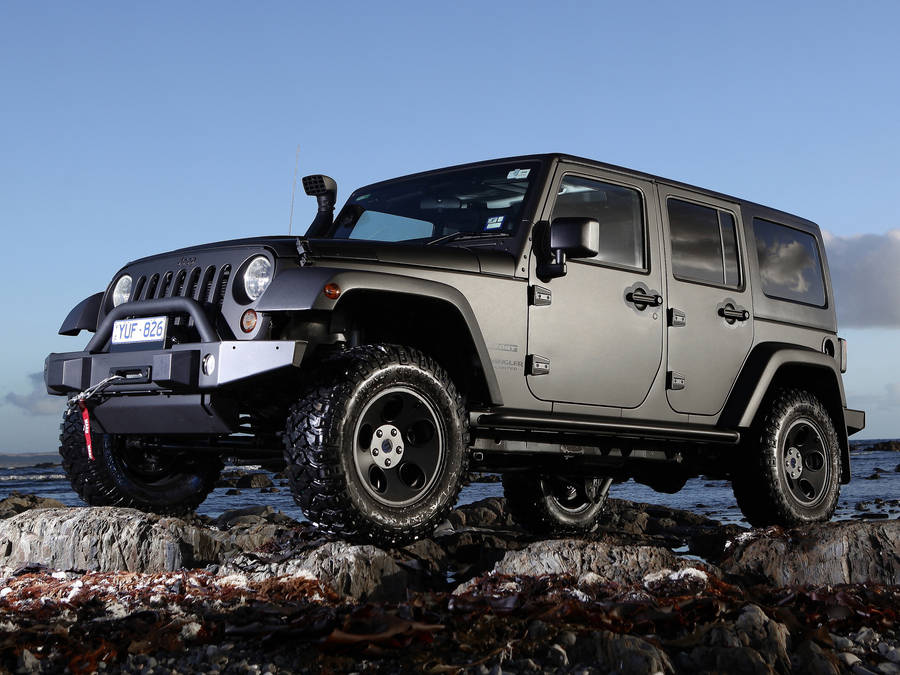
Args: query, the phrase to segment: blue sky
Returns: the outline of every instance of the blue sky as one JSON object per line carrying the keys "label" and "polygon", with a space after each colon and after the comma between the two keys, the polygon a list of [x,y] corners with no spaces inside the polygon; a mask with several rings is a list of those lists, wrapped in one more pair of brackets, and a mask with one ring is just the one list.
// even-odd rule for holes
{"label": "blue sky", "polygon": [[[841,333],[851,341],[851,370],[845,380],[851,404],[869,410],[868,437],[900,436],[900,364],[896,346],[900,324],[900,169],[899,4],[894,2],[702,3],[474,3],[231,3],[44,3],[5,2],[0,7],[0,222],[4,238],[0,274],[5,322],[0,353],[0,451],[53,451],[61,405],[34,386],[46,352],[80,349],[87,339],[58,337],[55,330],[73,304],[104,287],[121,263],[146,254],[206,241],[287,231],[295,148],[300,144],[301,173],[323,172],[337,177],[344,198],[353,187],[380,178],[476,159],[557,150],[602,159],[759,201],[813,219],[829,232],[828,257],[842,272],[836,283]],[[295,210],[295,231],[304,231],[315,204],[302,197]]]}

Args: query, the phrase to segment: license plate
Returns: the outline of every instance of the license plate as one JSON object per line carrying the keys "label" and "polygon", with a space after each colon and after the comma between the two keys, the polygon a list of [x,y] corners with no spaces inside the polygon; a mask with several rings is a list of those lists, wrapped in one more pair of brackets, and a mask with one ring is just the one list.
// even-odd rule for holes
{"label": "license plate", "polygon": [[164,341],[166,335],[167,317],[162,316],[134,319],[118,320],[114,322],[111,341],[114,345],[160,342]]}

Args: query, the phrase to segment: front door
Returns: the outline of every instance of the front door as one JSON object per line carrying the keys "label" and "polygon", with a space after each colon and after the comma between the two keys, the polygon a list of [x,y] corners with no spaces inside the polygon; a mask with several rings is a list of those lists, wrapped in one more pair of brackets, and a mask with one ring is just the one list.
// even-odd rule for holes
{"label": "front door", "polygon": [[566,275],[545,282],[537,277],[534,257],[531,263],[527,377],[530,390],[540,400],[629,408],[637,407],[644,401],[661,366],[664,314],[661,302],[661,267],[658,262],[659,240],[658,211],[655,204],[652,184],[622,175],[562,164],[555,178],[552,198],[541,217],[545,222],[557,217],[592,217],[600,222],[600,253],[592,259],[568,260]]}
{"label": "front door", "polygon": [[752,344],[753,324],[750,287],[746,277],[746,257],[739,206],[684,190],[660,185],[659,198],[664,221],[669,261],[667,276],[668,324],[668,383],[667,397],[672,410],[682,413],[712,416],[721,410]]}

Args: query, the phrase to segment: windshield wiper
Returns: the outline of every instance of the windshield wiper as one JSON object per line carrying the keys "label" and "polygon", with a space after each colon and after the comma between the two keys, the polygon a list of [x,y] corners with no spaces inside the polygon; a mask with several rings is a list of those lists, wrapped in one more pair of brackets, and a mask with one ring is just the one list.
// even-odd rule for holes
{"label": "windshield wiper", "polygon": [[456,231],[429,241],[423,245],[430,246],[453,241],[484,238],[491,237],[509,237],[511,233],[505,232],[478,232]]}

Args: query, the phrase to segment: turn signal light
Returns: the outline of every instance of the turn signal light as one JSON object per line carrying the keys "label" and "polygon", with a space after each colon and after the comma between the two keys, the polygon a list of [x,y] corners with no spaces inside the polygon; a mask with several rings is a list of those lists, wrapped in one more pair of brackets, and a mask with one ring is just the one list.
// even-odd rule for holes
{"label": "turn signal light", "polygon": [[241,328],[244,333],[250,333],[254,331],[257,325],[258,317],[254,309],[248,309],[242,315],[240,324]]}
{"label": "turn signal light", "polygon": [[337,284],[333,283],[327,283],[323,289],[323,293],[326,297],[330,299],[335,300],[339,297],[341,293],[341,289]]}

